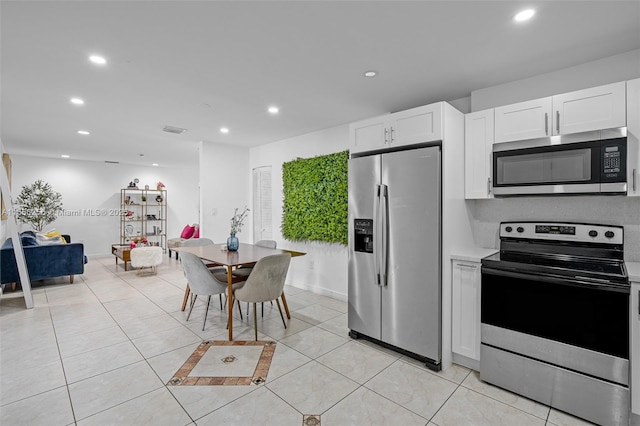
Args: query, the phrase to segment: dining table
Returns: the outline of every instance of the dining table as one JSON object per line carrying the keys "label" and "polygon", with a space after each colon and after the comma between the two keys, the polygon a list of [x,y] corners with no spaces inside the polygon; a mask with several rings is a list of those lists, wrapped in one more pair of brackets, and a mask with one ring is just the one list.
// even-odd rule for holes
{"label": "dining table", "polygon": [[[218,244],[199,246],[178,247],[173,250],[180,252],[188,252],[197,256],[206,262],[210,266],[214,265],[227,268],[228,300],[228,335],[229,341],[233,340],[232,314],[233,298],[233,284],[239,282],[246,280],[246,277],[238,277],[233,275],[233,270],[242,266],[250,266],[254,265],[261,259],[268,256],[279,254],[289,253],[293,257],[304,256],[306,253],[297,251],[282,249],[276,249],[245,243],[240,243],[237,251],[228,251],[225,244]],[[289,320],[291,317],[285,295],[283,290],[281,297],[287,317]],[[184,312],[190,291],[189,283],[187,283],[182,308]]]}

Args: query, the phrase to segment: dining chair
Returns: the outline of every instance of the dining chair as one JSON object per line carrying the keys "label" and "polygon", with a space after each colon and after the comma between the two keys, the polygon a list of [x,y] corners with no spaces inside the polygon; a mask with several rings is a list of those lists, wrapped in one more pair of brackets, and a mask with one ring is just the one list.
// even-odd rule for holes
{"label": "dining chair", "polygon": [[261,302],[276,301],[284,327],[286,328],[286,324],[278,298],[282,295],[286,277],[290,263],[291,257],[291,253],[284,253],[264,257],[258,261],[242,287],[234,290],[234,296],[236,300],[249,303],[253,303],[253,309],[255,340],[257,340],[257,323],[256,304]]}
{"label": "dining chair", "polygon": [[[191,300],[189,312],[186,319],[188,322],[198,295],[204,296],[208,296],[202,331],[204,331],[211,296],[216,294],[220,295],[224,293],[227,288],[227,280],[221,281],[222,276],[218,277],[205,265],[199,257],[194,254],[186,252],[181,252],[180,257],[182,261],[183,271],[191,290]],[[235,284],[234,291],[238,288]]]}
{"label": "dining chair", "polygon": [[[249,276],[254,266],[242,266],[233,271],[233,275],[237,277],[245,277],[245,278]],[[255,243],[256,246],[258,246],[275,249],[277,248],[277,242],[274,240],[260,240]],[[261,305],[261,314],[264,318],[264,302]],[[250,308],[247,305],[247,315]],[[273,302],[270,303],[273,305]]]}
{"label": "dining chair", "polygon": [[[193,239],[188,239],[183,242],[181,247],[199,247],[211,245],[215,245],[212,239],[206,238],[195,238]],[[222,267],[218,264],[209,262],[202,260],[203,263],[214,273],[226,273],[226,269]],[[187,284],[183,300],[182,309],[184,311],[187,303],[190,292],[189,284]],[[221,310],[223,309],[222,294],[220,294],[219,297]]]}

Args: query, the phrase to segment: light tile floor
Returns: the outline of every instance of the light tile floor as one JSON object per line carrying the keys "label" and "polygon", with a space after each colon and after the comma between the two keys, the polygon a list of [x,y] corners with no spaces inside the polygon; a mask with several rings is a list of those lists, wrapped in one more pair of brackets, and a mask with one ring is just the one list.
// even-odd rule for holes
{"label": "light tile floor", "polygon": [[[33,288],[35,309],[25,310],[21,292],[7,293],[0,299],[0,425],[13,425],[303,425],[303,416],[309,416],[308,425],[316,424],[318,415],[322,426],[343,425],[581,425],[589,423],[480,381],[477,373],[457,365],[436,374],[418,362],[365,341],[353,341],[347,336],[347,303],[292,287],[284,289],[293,315],[285,331],[275,305],[265,304],[264,318],[258,316],[258,339],[277,341],[266,384],[246,386],[166,386],[170,379],[204,340],[226,340],[226,313],[220,310],[218,299],[213,297],[204,333],[201,329],[205,305],[199,300],[189,323],[180,308],[186,283],[179,262],[166,256],[156,275],[142,276],[115,266],[113,257],[92,259],[72,285],[64,277]],[[253,340],[252,320],[241,320],[234,309],[234,338],[241,340]]]}

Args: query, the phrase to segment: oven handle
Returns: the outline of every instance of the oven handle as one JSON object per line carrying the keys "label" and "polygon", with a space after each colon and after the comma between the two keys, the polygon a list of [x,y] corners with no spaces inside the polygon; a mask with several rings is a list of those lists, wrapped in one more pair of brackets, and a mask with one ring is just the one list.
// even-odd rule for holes
{"label": "oven handle", "polygon": [[630,285],[620,284],[614,284],[606,282],[592,281],[574,279],[556,276],[532,274],[496,269],[485,266],[482,266],[481,273],[484,281],[484,275],[495,275],[509,278],[531,280],[535,280],[549,283],[587,288],[591,288],[606,291],[612,291],[630,294]]}

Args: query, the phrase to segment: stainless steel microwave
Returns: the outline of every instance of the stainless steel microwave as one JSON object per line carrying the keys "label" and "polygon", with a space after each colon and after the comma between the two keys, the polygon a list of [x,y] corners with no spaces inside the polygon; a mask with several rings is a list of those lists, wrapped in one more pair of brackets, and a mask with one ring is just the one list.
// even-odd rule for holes
{"label": "stainless steel microwave", "polygon": [[497,144],[493,144],[493,190],[495,196],[586,194],[627,194],[627,175],[626,171],[627,157],[627,133],[625,128],[618,128]]}

